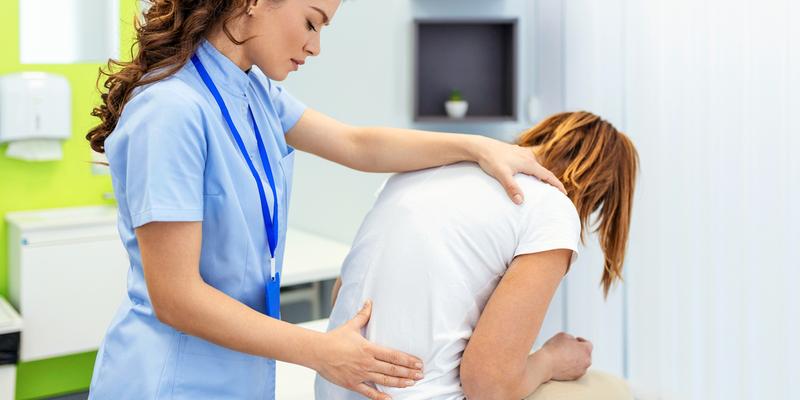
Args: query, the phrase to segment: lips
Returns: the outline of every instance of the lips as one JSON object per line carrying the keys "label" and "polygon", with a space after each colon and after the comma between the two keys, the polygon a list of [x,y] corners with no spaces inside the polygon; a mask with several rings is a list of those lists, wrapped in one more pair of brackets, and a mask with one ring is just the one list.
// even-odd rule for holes
{"label": "lips", "polygon": [[301,60],[291,59],[291,61],[293,64],[295,70],[298,70],[300,65],[302,65],[305,63],[304,60]]}

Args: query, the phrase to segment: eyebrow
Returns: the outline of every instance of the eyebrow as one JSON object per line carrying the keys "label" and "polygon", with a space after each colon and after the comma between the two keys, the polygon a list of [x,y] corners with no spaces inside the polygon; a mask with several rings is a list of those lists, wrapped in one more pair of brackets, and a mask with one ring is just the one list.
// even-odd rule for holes
{"label": "eyebrow", "polygon": [[319,8],[314,6],[309,6],[313,9],[319,12],[323,17],[323,22],[325,25],[329,25],[329,18],[325,12]]}

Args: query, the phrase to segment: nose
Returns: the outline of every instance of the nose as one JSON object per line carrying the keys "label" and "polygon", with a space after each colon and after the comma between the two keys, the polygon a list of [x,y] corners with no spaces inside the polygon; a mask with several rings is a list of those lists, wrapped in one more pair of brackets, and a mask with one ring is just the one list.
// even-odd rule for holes
{"label": "nose", "polygon": [[306,44],[303,49],[311,56],[317,56],[320,54],[321,50],[320,35],[316,34]]}

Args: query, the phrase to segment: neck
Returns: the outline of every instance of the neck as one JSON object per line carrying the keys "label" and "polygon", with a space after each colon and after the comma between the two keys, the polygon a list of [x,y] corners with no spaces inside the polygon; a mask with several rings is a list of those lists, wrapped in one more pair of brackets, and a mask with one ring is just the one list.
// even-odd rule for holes
{"label": "neck", "polygon": [[[216,29],[208,35],[207,40],[219,51],[233,62],[244,72],[248,72],[251,68],[253,64],[246,55],[243,46],[233,43],[221,28]],[[231,32],[234,37],[238,37],[237,32]]]}

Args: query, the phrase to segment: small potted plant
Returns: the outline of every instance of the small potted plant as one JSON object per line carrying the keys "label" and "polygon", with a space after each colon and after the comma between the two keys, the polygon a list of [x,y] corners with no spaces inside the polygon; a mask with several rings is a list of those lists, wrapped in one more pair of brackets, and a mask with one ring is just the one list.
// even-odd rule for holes
{"label": "small potted plant", "polygon": [[453,89],[448,99],[445,103],[446,112],[450,118],[458,119],[462,118],[466,115],[468,107],[468,103],[463,97],[460,91],[456,89]]}

